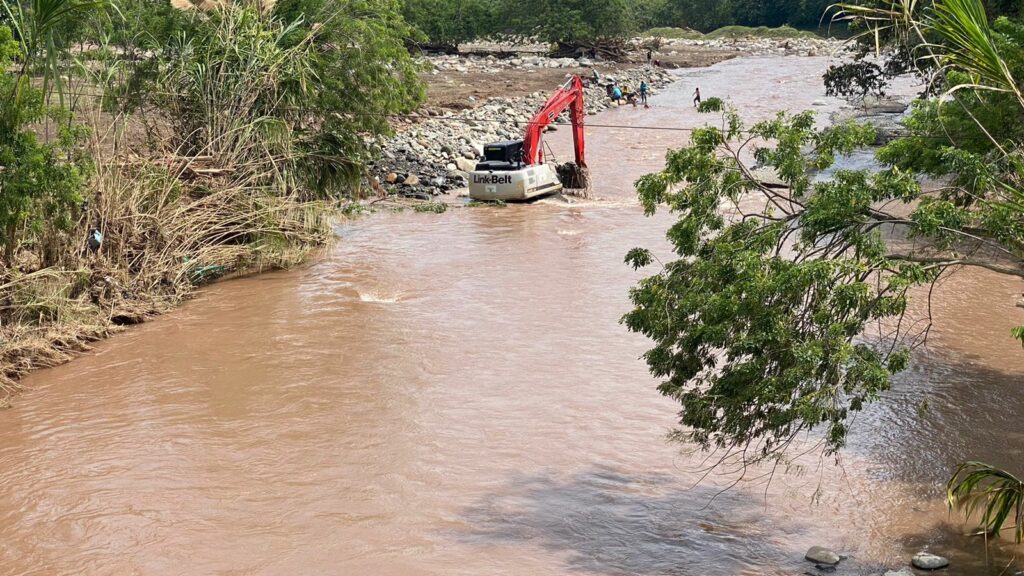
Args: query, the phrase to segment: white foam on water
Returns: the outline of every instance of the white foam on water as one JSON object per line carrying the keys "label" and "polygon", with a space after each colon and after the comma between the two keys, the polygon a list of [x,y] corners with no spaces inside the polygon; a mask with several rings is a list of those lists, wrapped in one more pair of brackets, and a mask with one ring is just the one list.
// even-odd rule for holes
{"label": "white foam on water", "polygon": [[387,294],[372,290],[368,291],[360,290],[357,289],[361,301],[369,303],[396,303],[401,301],[403,295],[401,293],[391,294]]}

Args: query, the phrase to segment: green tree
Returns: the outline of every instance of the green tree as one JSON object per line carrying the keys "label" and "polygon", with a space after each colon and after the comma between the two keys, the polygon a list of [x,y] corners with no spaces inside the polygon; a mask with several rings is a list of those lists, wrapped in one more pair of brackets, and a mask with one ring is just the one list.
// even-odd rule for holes
{"label": "green tree", "polygon": [[511,32],[535,36],[545,41],[568,47],[576,47],[603,41],[626,39],[637,31],[637,23],[634,11],[635,4],[627,0],[525,0],[519,3],[506,5],[506,21],[512,24]]}
{"label": "green tree", "polygon": [[[1024,278],[1024,170],[1019,145],[1023,111],[1016,79],[1023,37],[1016,26],[1001,20],[992,31],[978,0],[936,0],[929,14],[892,37],[933,39],[917,45],[921,58],[945,84],[945,98],[919,103],[907,124],[911,134],[888,145],[878,156],[890,166],[881,172],[837,171],[829,181],[814,182],[809,173],[831,167],[836,155],[873,142],[871,130],[851,125],[816,131],[810,115],[784,116],[744,129],[736,112],[725,110],[721,127],[695,130],[689,147],[669,153],[664,171],[640,178],[636,187],[647,213],[664,204],[679,217],[667,233],[677,255],[631,291],[635,309],[624,317],[626,326],[651,338],[654,346],[645,356],[652,373],[663,380],[660,391],[680,402],[683,435],[706,447],[740,451],[750,460],[781,458],[794,437],[816,429],[826,453],[835,454],[845,443],[848,418],[889,387],[891,375],[906,368],[911,351],[927,334],[927,328],[902,320],[914,287],[927,287],[948,271],[971,265]],[[758,164],[777,173],[787,189],[765,186],[742,160],[751,146]],[[944,175],[950,182],[935,190],[922,190],[916,178],[922,174]],[[634,267],[654,265],[653,254],[638,248],[626,257]],[[707,101],[702,110],[721,110],[721,102]],[[1024,328],[1014,334],[1024,340]]]}
{"label": "green tree", "polygon": [[492,0],[404,0],[402,8],[402,13],[406,21],[427,36],[426,47],[437,48],[456,52],[459,44],[487,36],[496,32],[496,13],[499,6]]}

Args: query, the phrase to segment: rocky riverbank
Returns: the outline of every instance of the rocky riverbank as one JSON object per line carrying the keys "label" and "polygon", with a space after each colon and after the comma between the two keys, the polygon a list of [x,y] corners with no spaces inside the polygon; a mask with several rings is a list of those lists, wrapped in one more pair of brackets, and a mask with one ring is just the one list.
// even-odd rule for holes
{"label": "rocky riverbank", "polygon": [[657,53],[669,56],[696,49],[716,51],[729,51],[752,56],[825,56],[842,52],[845,48],[843,43],[838,40],[814,37],[780,38],[764,38],[752,36],[707,39],[661,39],[661,46]]}
{"label": "rocky riverbank", "polygon": [[[377,142],[383,154],[370,168],[371,186],[381,192],[425,199],[466,187],[468,174],[482,154],[483,145],[489,142],[522,138],[525,124],[563,80],[573,73],[588,76],[593,69],[602,74],[602,82],[613,80],[624,86],[636,87],[645,80],[655,94],[676,79],[670,68],[694,65],[706,66],[741,55],[758,56],[776,55],[811,56],[839,53],[843,47],[838,41],[813,37],[781,38],[736,37],[711,39],[637,39],[627,62],[612,62],[589,58],[550,58],[535,50],[521,51],[490,45],[463,54],[427,56],[425,64],[430,70],[423,75],[429,87],[430,101],[418,114],[396,121],[396,136]],[[595,114],[614,105],[600,86],[587,87],[586,100],[588,114]],[[660,66],[646,65],[646,45],[657,45],[652,55]]]}
{"label": "rocky riverbank", "polygon": [[[535,92],[526,97],[506,98],[492,98],[485,101],[468,100],[466,110],[436,110],[417,118],[418,122],[399,126],[396,136],[379,143],[382,150],[381,158],[371,167],[371,178],[375,179],[374,185],[403,196],[429,197],[467,187],[467,173],[471,171],[482,154],[484,143],[522,138],[525,127],[537,110],[558,86],[552,86],[548,92]],[[623,86],[638,87],[641,81],[646,81],[654,95],[675,79],[672,74],[662,69],[644,66],[620,71],[603,78],[602,82],[613,80]],[[466,58],[438,57],[439,66],[479,67],[483,72],[496,66],[514,66],[500,59],[501,64],[487,58]],[[587,112],[590,116],[615,105],[607,96],[602,86],[587,86],[585,97]],[[520,60],[519,66],[577,69],[584,64],[574,59],[555,59],[536,56]],[[568,121],[566,116],[559,121]]]}
{"label": "rocky riverbank", "polygon": [[910,98],[884,97],[875,97],[871,96],[849,104],[831,115],[831,124],[842,124],[848,122],[868,123],[876,128],[877,135],[875,144],[881,146],[901,136],[906,135],[907,131],[902,122],[905,118],[910,105]]}

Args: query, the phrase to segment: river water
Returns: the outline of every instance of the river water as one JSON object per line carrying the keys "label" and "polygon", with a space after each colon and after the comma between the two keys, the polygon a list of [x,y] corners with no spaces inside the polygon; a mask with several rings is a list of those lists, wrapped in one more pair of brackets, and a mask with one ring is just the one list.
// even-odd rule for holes
{"label": "river water", "polygon": [[[0,420],[0,574],[435,575],[692,575],[799,574],[812,567],[801,559],[809,545],[824,544],[849,555],[839,573],[864,574],[876,568],[901,566],[920,548],[951,556],[950,574],[999,574],[1013,550],[994,545],[986,566],[981,540],[962,536],[963,525],[943,509],[941,482],[956,463],[972,457],[1024,471],[1022,432],[1024,355],[1008,334],[1024,317],[1014,306],[1021,282],[974,271],[951,276],[936,292],[933,338],[884,401],[859,417],[841,465],[809,459],[766,482],[749,480],[726,491],[728,474],[704,475],[704,457],[666,439],[677,408],[659,395],[641,359],[647,343],[617,323],[628,307],[627,289],[641,276],[621,263],[626,250],[639,245],[662,249],[669,216],[643,217],[630,185],[641,174],[659,167],[666,148],[686,143],[686,132],[590,128],[588,148],[600,199],[571,205],[555,201],[503,208],[453,209],[444,214],[379,213],[338,226],[338,243],[308,267],[217,284],[180,310],[100,344],[94,354],[26,379],[29,389]],[[810,108],[821,95],[822,58],[737,59],[705,70],[683,71],[684,80],[652,100],[652,109],[618,109],[590,119],[592,124],[684,127],[706,122],[691,109],[689,95],[696,83],[707,96],[729,96],[748,118],[764,118],[780,110]],[[551,135],[556,150],[568,151],[566,130]]]}

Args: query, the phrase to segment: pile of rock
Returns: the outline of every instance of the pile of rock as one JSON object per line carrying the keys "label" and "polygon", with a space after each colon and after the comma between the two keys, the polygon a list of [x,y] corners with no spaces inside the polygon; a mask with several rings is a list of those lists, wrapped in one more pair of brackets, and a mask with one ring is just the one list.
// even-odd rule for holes
{"label": "pile of rock", "polygon": [[700,39],[675,39],[666,41],[660,51],[669,54],[678,54],[672,47],[699,48],[734,51],[752,55],[784,55],[807,56],[825,56],[840,51],[844,48],[841,42],[831,39],[809,37],[805,38],[771,39],[748,36],[737,38]]}
{"label": "pile of rock", "polygon": [[[551,94],[536,92],[526,98],[493,98],[468,109],[455,112],[450,111],[406,128],[391,138],[378,143],[382,151],[381,159],[372,166],[371,174],[380,184],[393,187],[399,194],[411,196],[437,195],[468,186],[467,173],[473,170],[478,159],[482,156],[484,143],[523,138],[526,123]],[[639,68],[617,73],[613,79],[620,84],[637,87],[642,79],[650,85],[653,94],[676,78],[661,69]],[[586,89],[585,100],[588,114],[594,114],[615,105],[608,99],[604,87],[593,86]],[[563,117],[558,120],[568,122],[568,117]]]}
{"label": "pile of rock", "polygon": [[554,68],[575,68],[592,66],[594,61],[584,58],[552,58],[541,55],[531,54],[512,54],[505,57],[494,55],[435,55],[427,58],[434,71],[452,71],[462,73],[496,73],[511,69]]}

